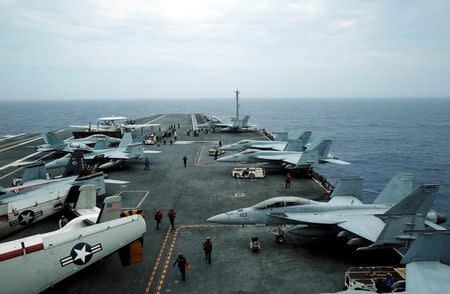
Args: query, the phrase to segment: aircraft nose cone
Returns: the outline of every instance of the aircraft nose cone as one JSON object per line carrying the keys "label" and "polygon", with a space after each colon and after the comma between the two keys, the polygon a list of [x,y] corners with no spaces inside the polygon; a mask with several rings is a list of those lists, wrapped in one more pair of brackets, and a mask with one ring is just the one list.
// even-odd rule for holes
{"label": "aircraft nose cone", "polygon": [[227,218],[228,219],[226,215],[222,213],[223,214],[219,214],[211,217],[206,220],[208,222],[218,223],[222,223],[226,222]]}

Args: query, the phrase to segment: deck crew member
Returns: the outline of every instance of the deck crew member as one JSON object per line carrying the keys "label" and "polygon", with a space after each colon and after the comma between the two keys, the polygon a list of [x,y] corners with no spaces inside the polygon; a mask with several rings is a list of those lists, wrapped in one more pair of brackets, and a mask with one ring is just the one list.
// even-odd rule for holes
{"label": "deck crew member", "polygon": [[185,257],[181,254],[179,254],[177,258],[173,264],[173,266],[174,268],[177,263],[178,265],[179,270],[182,275],[182,280],[185,281],[186,275],[186,269],[188,265],[188,263]]}
{"label": "deck crew member", "polygon": [[147,156],[145,159],[144,166],[145,164],[144,170],[149,170],[149,165],[150,163]]}
{"label": "deck crew member", "polygon": [[174,209],[172,208],[170,208],[168,214],[168,215],[172,229],[175,229],[174,223],[176,215],[176,213]]}
{"label": "deck crew member", "polygon": [[286,173],[288,174],[285,176],[285,188],[290,188],[291,181],[292,177],[290,173]]}
{"label": "deck crew member", "polygon": [[207,263],[211,264],[211,257],[212,247],[212,243],[210,239],[210,237],[207,237],[205,241],[203,243],[203,249],[205,253],[205,259],[209,262]]}
{"label": "deck crew member", "polygon": [[187,158],[185,155],[183,158],[184,167],[186,168],[187,166]]}
{"label": "deck crew member", "polygon": [[163,216],[162,212],[158,209],[159,210],[156,210],[154,217],[155,222],[156,220],[157,230],[158,230]]}

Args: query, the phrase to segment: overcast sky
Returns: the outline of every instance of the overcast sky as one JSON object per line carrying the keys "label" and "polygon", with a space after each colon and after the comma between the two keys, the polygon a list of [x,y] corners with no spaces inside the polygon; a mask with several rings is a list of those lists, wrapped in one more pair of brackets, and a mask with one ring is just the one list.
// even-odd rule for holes
{"label": "overcast sky", "polygon": [[114,0],[77,1],[24,1],[0,0],[0,100],[33,99],[182,98],[229,97],[233,95],[233,88],[238,87],[244,97],[450,97],[450,1],[367,1],[207,0],[118,1]]}

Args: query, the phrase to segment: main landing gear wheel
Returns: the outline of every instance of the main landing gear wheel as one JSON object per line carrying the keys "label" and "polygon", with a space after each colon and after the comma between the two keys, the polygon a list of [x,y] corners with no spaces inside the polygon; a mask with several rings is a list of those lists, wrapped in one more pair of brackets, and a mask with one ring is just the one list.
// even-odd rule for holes
{"label": "main landing gear wheel", "polygon": [[285,242],[285,238],[284,235],[277,235],[276,238],[277,243],[279,244],[283,244]]}
{"label": "main landing gear wheel", "polygon": [[250,179],[254,179],[255,177],[256,176],[252,173],[250,173],[249,176]]}
{"label": "main landing gear wheel", "polygon": [[241,176],[237,173],[235,173],[234,176],[234,178],[239,178]]}

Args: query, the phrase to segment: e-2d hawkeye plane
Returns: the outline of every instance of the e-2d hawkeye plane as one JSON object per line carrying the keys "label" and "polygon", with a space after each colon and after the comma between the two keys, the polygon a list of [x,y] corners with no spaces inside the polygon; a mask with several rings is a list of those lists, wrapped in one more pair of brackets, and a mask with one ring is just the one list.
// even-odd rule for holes
{"label": "e-2d hawkeye plane", "polygon": [[[292,234],[309,237],[345,237],[350,240],[346,244],[360,247],[376,240],[385,225],[378,215],[382,215],[391,209],[406,208],[420,202],[421,192],[411,192],[413,175],[409,173],[398,173],[390,181],[372,204],[363,204],[361,201],[363,189],[363,178],[350,178],[340,179],[331,195],[330,202],[320,202],[299,197],[277,197],[266,200],[253,206],[224,213],[210,217],[206,221],[224,224],[271,225],[275,226],[291,225],[286,231]],[[435,225],[446,222],[446,217],[431,209],[427,216],[427,224],[431,227],[442,227]],[[276,232],[276,238],[279,243],[284,242],[284,231],[280,226]]]}
{"label": "e-2d hawkeye plane", "polygon": [[72,157],[64,172],[63,177],[48,180],[44,163],[37,163],[26,167],[20,186],[0,189],[0,238],[14,232],[56,213],[62,211],[67,197],[76,191],[81,185],[90,184],[95,186],[99,195],[104,195],[106,191],[105,183],[124,185],[130,182],[124,181],[105,179],[101,172],[83,176],[82,173],[84,165],[81,156],[76,157]]}
{"label": "e-2d hawkeye plane", "polygon": [[122,133],[129,131],[133,131],[140,128],[160,126],[160,124],[146,123],[142,124],[128,123],[123,123],[129,118],[120,116],[113,116],[109,117],[104,117],[98,118],[98,123],[95,125],[90,124],[88,125],[71,125],[68,127],[74,128],[78,128],[87,129],[91,131],[119,131]]}
{"label": "e-2d hawkeye plane", "polygon": [[333,140],[322,140],[319,144],[310,150],[302,151],[304,152],[296,151],[282,151],[264,150],[248,149],[238,153],[222,157],[216,160],[220,162],[255,163],[258,163],[261,167],[270,168],[283,168],[288,169],[305,168],[317,164],[332,163],[345,165],[349,163],[329,154],[329,151]]}
{"label": "e-2d hawkeye plane", "polygon": [[143,256],[143,236],[146,231],[146,224],[144,218],[139,214],[134,214],[127,216],[121,215],[121,196],[106,197],[101,209],[95,207],[96,197],[96,187],[91,185],[82,185],[79,189],[74,209],[80,216],[73,219],[60,229],[52,232],[32,236],[0,244],[0,283],[2,287],[2,293],[38,293],[77,272],[118,251],[123,266],[142,262]]}
{"label": "e-2d hawkeye plane", "polygon": [[[162,151],[144,150],[143,143],[141,142],[133,143],[131,132],[126,132],[123,136],[121,141],[117,148],[107,148],[107,145],[105,141],[98,141],[95,145],[93,151],[85,154],[84,159],[88,161],[101,158],[104,162],[97,167],[100,169],[106,169],[124,165],[129,159],[139,159],[143,158],[145,154],[156,154]],[[46,168],[58,168],[66,165],[69,160],[68,156],[60,158],[46,164]]]}
{"label": "e-2d hawkeye plane", "polygon": [[312,132],[310,131],[305,131],[295,140],[279,140],[274,141],[260,140],[254,140],[244,139],[232,144],[225,145],[219,148],[220,150],[227,151],[242,151],[248,149],[268,150],[283,151],[303,151],[306,149],[306,145],[309,143]]}
{"label": "e-2d hawkeye plane", "polygon": [[110,137],[103,134],[94,134],[84,138],[74,139],[70,139],[62,140],[61,138],[57,137],[55,133],[51,132],[42,133],[45,144],[36,146],[37,151],[48,152],[46,151],[72,152],[76,150],[80,150],[91,151],[94,149],[89,146],[95,144],[98,140],[106,141],[108,145],[113,144],[117,144],[121,142],[119,138]]}

